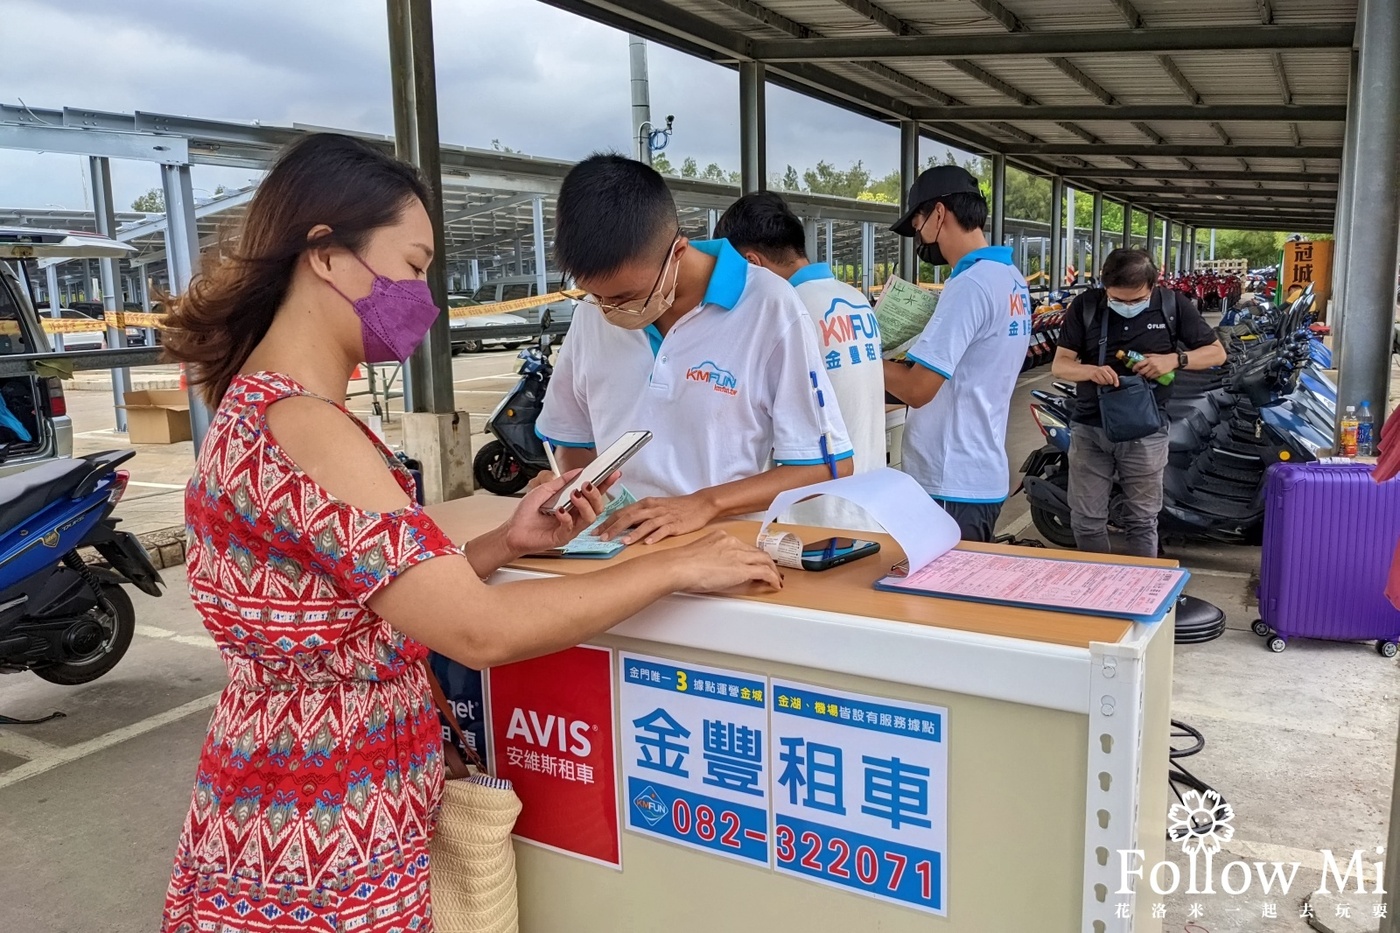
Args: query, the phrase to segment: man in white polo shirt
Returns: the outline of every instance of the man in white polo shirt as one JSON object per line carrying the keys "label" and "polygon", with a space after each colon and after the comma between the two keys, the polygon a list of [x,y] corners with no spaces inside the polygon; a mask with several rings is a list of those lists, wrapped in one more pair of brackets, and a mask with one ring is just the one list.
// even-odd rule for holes
{"label": "man in white polo shirt", "polygon": [[959,523],[964,540],[989,541],[1009,490],[1009,464],[1004,444],[1010,401],[1029,343],[1031,319],[1027,282],[1013,264],[1010,247],[989,246],[983,232],[988,208],[974,177],[961,167],[944,165],[924,171],[910,188],[909,211],[891,228],[896,234],[917,238],[919,258],[931,264],[953,266],[932,319],[906,355],[910,364],[885,362],[886,387],[891,394],[912,406],[905,429],[902,465]]}
{"label": "man in white polo shirt", "polygon": [[763,511],[780,491],[851,473],[851,445],[817,349],[813,326],[792,289],[779,276],[752,266],[723,239],[693,244],[680,233],[674,200],[660,175],[642,163],[614,155],[594,155],[575,166],[562,183],[556,209],[555,257],[559,267],[590,295],[572,319],[536,429],[542,438],[561,450],[560,466],[567,471],[590,463],[598,448],[630,430],[651,430],[654,439],[624,467],[624,483],[641,501],[618,512],[600,533],[631,544],[698,530],[718,518]]}
{"label": "man in white polo shirt", "polygon": [[[817,331],[819,350],[854,449],[854,472],[861,473],[886,466],[885,396],[879,328],[870,304],[858,290],[836,279],[827,263],[812,263],[807,256],[804,225],[778,193],[757,192],[744,195],[726,210],[715,227],[715,237],[725,239],[751,263],[773,271],[789,281],[801,299]],[[846,530],[880,530],[863,509],[841,499],[825,497],[795,505],[786,520]]]}

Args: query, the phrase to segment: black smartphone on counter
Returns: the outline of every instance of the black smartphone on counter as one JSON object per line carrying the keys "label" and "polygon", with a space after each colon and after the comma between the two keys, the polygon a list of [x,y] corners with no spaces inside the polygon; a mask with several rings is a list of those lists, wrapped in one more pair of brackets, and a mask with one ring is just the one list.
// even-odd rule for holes
{"label": "black smartphone on counter", "polygon": [[832,537],[804,544],[801,559],[803,569],[809,571],[822,571],[878,553],[880,546],[878,542],[841,537]]}

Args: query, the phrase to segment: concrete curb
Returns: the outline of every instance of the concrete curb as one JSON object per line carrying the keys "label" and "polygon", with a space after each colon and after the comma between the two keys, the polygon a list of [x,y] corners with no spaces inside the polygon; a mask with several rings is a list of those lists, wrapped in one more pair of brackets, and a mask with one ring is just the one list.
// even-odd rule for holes
{"label": "concrete curb", "polygon": [[185,528],[181,525],[137,535],[138,539],[150,556],[157,569],[165,569],[179,566],[185,564],[186,554],[185,548],[186,536]]}

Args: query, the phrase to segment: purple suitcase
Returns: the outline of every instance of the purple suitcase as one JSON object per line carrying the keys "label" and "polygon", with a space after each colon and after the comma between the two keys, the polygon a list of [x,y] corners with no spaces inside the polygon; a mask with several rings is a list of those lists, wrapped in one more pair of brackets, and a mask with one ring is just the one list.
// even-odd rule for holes
{"label": "purple suitcase", "polygon": [[1266,504],[1259,590],[1261,621],[1254,623],[1257,634],[1269,636],[1269,649],[1282,652],[1290,636],[1337,640],[1375,640],[1382,655],[1394,658],[1400,638],[1400,613],[1384,595],[1390,563],[1400,537],[1400,480],[1375,484],[1368,465],[1280,464],[1270,468],[1265,481]]}

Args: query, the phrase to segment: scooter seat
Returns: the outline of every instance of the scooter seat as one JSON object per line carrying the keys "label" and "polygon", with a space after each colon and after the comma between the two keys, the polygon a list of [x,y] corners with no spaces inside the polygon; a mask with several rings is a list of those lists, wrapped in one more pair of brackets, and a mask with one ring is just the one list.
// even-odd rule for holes
{"label": "scooter seat", "polygon": [[0,480],[0,534],[6,533],[53,501],[71,494],[93,470],[93,463],[80,458],[54,460]]}

